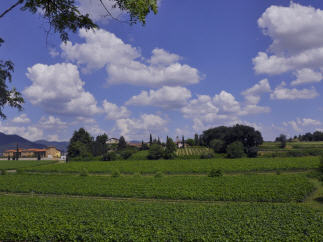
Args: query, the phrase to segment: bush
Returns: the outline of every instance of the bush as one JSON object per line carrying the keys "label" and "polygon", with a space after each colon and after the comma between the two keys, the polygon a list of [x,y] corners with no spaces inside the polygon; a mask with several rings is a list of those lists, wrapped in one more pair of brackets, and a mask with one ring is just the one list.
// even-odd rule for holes
{"label": "bush", "polygon": [[7,173],[8,172],[4,169],[1,170],[1,175],[6,175]]}
{"label": "bush", "polygon": [[276,171],[276,175],[280,175],[281,173],[281,171],[277,169]]}
{"label": "bush", "polygon": [[157,160],[162,158],[164,154],[164,151],[161,145],[156,144],[152,144],[149,150],[148,156],[147,158],[151,160]]}
{"label": "bush", "polygon": [[224,153],[225,151],[225,145],[224,141],[217,139],[213,139],[212,141],[211,139],[210,146],[214,151],[216,153]]}
{"label": "bush", "polygon": [[112,177],[116,178],[121,176],[120,171],[119,170],[115,170],[114,172],[113,170]]}
{"label": "bush", "polygon": [[157,171],[154,177],[157,178],[161,178],[165,175],[160,171]]}
{"label": "bush", "polygon": [[245,155],[244,151],[244,147],[242,143],[239,141],[235,141],[227,146],[226,153],[227,151],[227,156],[230,158],[240,158],[244,156]]}
{"label": "bush", "polygon": [[223,176],[223,175],[222,171],[218,169],[219,170],[217,170],[213,168],[209,173],[208,176],[211,177],[218,177]]}
{"label": "bush", "polygon": [[83,168],[80,174],[80,176],[84,176],[82,177],[88,176],[88,170],[85,168]]}
{"label": "bush", "polygon": [[115,152],[110,152],[106,153],[104,156],[103,154],[102,161],[112,161],[116,160],[117,156]]}
{"label": "bush", "polygon": [[205,153],[200,156],[200,159],[209,159],[214,158],[214,154],[210,152],[206,153]]}
{"label": "bush", "polygon": [[250,147],[247,151],[247,156],[251,158],[253,158],[257,157],[258,153],[258,148],[254,146],[255,147]]}
{"label": "bush", "polygon": [[119,153],[122,158],[126,160],[134,153],[136,152],[134,151],[129,149],[125,149],[119,152]]}

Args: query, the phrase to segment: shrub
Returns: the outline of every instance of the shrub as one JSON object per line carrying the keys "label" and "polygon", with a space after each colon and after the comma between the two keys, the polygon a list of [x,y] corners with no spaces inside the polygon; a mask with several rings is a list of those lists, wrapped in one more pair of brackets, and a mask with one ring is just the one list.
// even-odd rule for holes
{"label": "shrub", "polygon": [[223,174],[221,170],[217,169],[217,170],[213,168],[213,170],[212,168],[208,175],[210,177],[218,177],[223,176]]}
{"label": "shrub", "polygon": [[239,141],[235,141],[227,146],[226,153],[227,151],[227,156],[230,158],[239,158],[243,157],[245,153],[244,152],[244,148],[243,144]]}
{"label": "shrub", "polygon": [[281,173],[281,171],[277,169],[276,171],[276,175],[280,175]]}
{"label": "shrub", "polygon": [[8,172],[4,169],[1,170],[1,175],[6,175],[7,173]]}
{"label": "shrub", "polygon": [[113,170],[112,177],[116,178],[121,176],[120,171],[119,170],[115,170],[114,172]]}
{"label": "shrub", "polygon": [[204,153],[199,157],[202,159],[209,159],[214,158],[214,154],[210,152],[206,153]]}
{"label": "shrub", "polygon": [[251,158],[257,157],[258,153],[258,148],[255,146],[251,147],[247,150],[247,156]]}
{"label": "shrub", "polygon": [[151,160],[157,160],[163,157],[164,153],[164,151],[161,145],[156,144],[152,144],[150,147],[148,156],[147,158]]}
{"label": "shrub", "polygon": [[157,178],[161,178],[165,175],[160,171],[157,171],[154,177]]}
{"label": "shrub", "polygon": [[135,177],[141,177],[141,173],[137,172],[132,175]]}
{"label": "shrub", "polygon": [[103,161],[112,161],[116,160],[117,156],[115,152],[109,152],[105,154],[104,154],[102,158]]}
{"label": "shrub", "polygon": [[210,146],[214,151],[216,153],[224,153],[225,151],[225,145],[224,141],[217,139],[213,139],[212,141],[211,139]]}
{"label": "shrub", "polygon": [[82,177],[88,176],[88,170],[85,168],[83,168],[80,174],[80,176],[84,176]]}

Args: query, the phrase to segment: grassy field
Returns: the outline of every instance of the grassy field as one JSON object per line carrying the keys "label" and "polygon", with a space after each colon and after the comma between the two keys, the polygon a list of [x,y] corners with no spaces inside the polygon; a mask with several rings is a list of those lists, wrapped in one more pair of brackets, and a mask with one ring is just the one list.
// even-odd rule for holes
{"label": "grassy field", "polygon": [[170,174],[204,173],[208,173],[212,168],[219,169],[226,172],[233,172],[242,171],[240,172],[255,171],[281,170],[310,169],[317,168],[319,164],[319,157],[295,157],[277,158],[257,158],[227,159],[223,158],[209,159],[175,160],[161,160],[149,161],[151,160],[135,161],[130,160],[123,161],[101,162],[72,162],[65,164],[54,164],[28,168],[26,169],[27,171],[48,172],[70,172],[79,173],[85,168],[91,173],[111,173],[116,170],[118,170],[122,173],[132,174],[137,172],[142,173],[153,173],[160,171]]}
{"label": "grassy field", "polygon": [[40,175],[14,175],[0,176],[0,191],[5,192],[22,192],[26,193],[30,192],[48,194],[63,194],[93,196],[120,197],[152,198],[165,199],[181,199],[227,201],[256,201],[279,202],[303,201],[306,196],[314,190],[313,184],[309,182],[303,174],[265,175],[248,175],[216,177],[212,178],[205,176],[166,176],[159,178],[152,176],[145,176],[141,177],[133,176],[116,177],[108,176],[88,176],[84,177],[80,176],[60,175]]}
{"label": "grassy field", "polygon": [[22,168],[38,166],[48,164],[56,163],[56,161],[40,160],[41,161],[35,160],[31,161],[19,160],[0,160],[0,169],[9,170],[18,169]]}
{"label": "grassy field", "polygon": [[323,241],[323,218],[310,208],[294,204],[277,204],[257,203],[247,204],[243,203],[209,204],[140,202],[104,201],[89,199],[48,198],[4,196],[0,196],[0,240],[39,241],[64,241],[68,240],[79,241],[104,241],[108,240],[119,241],[226,241],[282,241]]}

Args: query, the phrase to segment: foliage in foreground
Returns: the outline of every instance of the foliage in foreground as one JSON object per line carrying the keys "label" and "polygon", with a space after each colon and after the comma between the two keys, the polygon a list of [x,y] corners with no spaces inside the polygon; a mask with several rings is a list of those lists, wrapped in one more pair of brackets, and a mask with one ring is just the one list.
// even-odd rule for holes
{"label": "foliage in foreground", "polygon": [[30,192],[46,194],[63,194],[93,196],[120,197],[133,197],[148,198],[171,199],[215,200],[224,201],[259,201],[278,202],[303,201],[306,196],[314,190],[314,186],[303,174],[293,175],[255,175],[223,176],[216,179],[205,176],[167,176],[163,177],[160,171],[157,179],[153,176],[144,176],[140,177],[130,176],[117,177],[114,173],[113,177],[109,176],[89,176],[43,175],[14,175],[0,176],[0,191],[7,192]]}
{"label": "foliage in foreground", "polygon": [[226,159],[222,158],[210,159],[175,160],[158,160],[156,163],[148,160],[135,161],[135,160],[124,161],[100,162],[71,162],[67,164],[59,164],[45,165],[37,167],[27,168],[28,171],[51,172],[72,172],[79,173],[84,167],[91,173],[111,173],[117,169],[122,173],[132,174],[137,172],[142,173],[148,173],[153,174],[158,171],[161,171],[166,174],[201,173],[207,174],[212,168],[216,169],[220,169],[225,172],[242,171],[264,171],[281,169],[279,170],[298,169],[309,169],[318,168],[319,164],[319,157],[297,157],[287,158],[256,158],[252,159],[248,158],[234,159]]}
{"label": "foliage in foreground", "polygon": [[[118,241],[203,241],[222,241],[226,240],[235,241],[278,241],[282,240],[291,241],[323,241],[323,218],[311,209],[300,205],[290,204],[273,204],[255,203],[251,204],[239,203],[229,203],[224,205],[185,203],[174,203],[110,201],[79,199],[55,198],[35,198],[0,196],[0,240],[39,241],[64,241],[68,240],[99,241],[111,240]],[[43,209],[41,214],[39,208]]]}

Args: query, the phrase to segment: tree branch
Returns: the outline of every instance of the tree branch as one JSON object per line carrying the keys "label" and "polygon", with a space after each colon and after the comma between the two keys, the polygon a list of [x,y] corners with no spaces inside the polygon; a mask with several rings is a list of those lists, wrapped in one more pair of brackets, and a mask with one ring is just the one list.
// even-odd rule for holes
{"label": "tree branch", "polygon": [[111,13],[107,8],[103,2],[102,0],[99,0],[101,4],[108,14],[105,16],[109,16],[113,19],[119,22],[123,22],[125,21],[121,21],[120,19],[114,17]]}
{"label": "tree branch", "polygon": [[9,8],[3,12],[0,16],[1,19],[2,17],[13,9],[20,4],[23,3],[24,0],[19,0]]}

